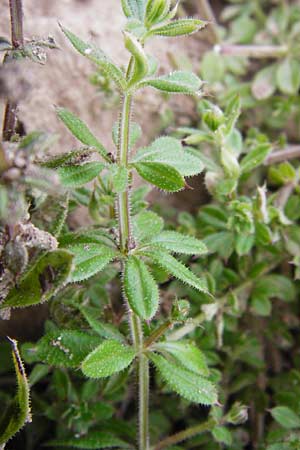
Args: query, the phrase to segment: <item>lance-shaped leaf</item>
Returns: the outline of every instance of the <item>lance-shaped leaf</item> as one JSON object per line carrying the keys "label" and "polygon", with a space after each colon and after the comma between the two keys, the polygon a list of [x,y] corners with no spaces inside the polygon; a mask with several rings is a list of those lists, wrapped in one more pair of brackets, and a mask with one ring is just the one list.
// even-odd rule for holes
{"label": "lance-shaped leaf", "polygon": [[125,46],[130,53],[132,54],[133,58],[133,66],[132,70],[129,74],[129,85],[132,85],[143,79],[148,73],[149,67],[148,59],[144,50],[141,44],[134,35],[128,32],[124,31]]}
{"label": "lance-shaped leaf", "polygon": [[0,308],[11,307],[25,307],[35,305],[49,300],[56,292],[60,288],[67,282],[72,268],[73,255],[69,252],[65,250],[57,250],[43,255],[21,278],[18,283],[18,285],[11,290],[6,298],[1,304]]}
{"label": "lance-shaped leaf", "polygon": [[117,256],[116,251],[109,247],[100,245],[98,244],[91,243],[87,244],[76,244],[68,247],[68,250],[75,255],[74,262],[75,266],[71,276],[71,281],[76,282],[82,281],[87,279],[99,272]]}
{"label": "lance-shaped leaf", "polygon": [[85,123],[71,112],[65,108],[58,107],[56,110],[58,116],[74,136],[81,142],[86,145],[90,147],[95,147],[101,155],[106,161],[110,162],[110,159],[107,154],[106,150],[99,140],[94,136]]}
{"label": "lance-shaped leaf", "polygon": [[124,345],[117,341],[113,340],[107,340],[86,357],[82,364],[82,371],[87,377],[94,378],[100,378],[107,377],[128,367],[135,357],[135,351],[131,347]]}
{"label": "lance-shaped leaf", "polygon": [[78,187],[83,185],[91,181],[99,175],[101,171],[105,168],[105,165],[99,162],[90,162],[81,165],[67,166],[62,167],[58,169],[58,171],[62,185],[66,187]]}
{"label": "lance-shaped leaf", "polygon": [[185,283],[199,291],[208,294],[208,292],[205,280],[196,276],[193,272],[166,251],[160,249],[156,249],[151,251],[143,251],[143,253],[150,258],[153,262],[184,283]]}
{"label": "lance-shaped leaf", "polygon": [[164,231],[151,239],[151,245],[154,245],[163,248],[172,252],[185,254],[196,255],[202,255],[208,252],[206,245],[201,241],[191,236],[184,235],[175,231]]}
{"label": "lance-shaped leaf", "polygon": [[36,345],[35,349],[36,357],[41,361],[52,366],[61,367],[78,367],[86,356],[94,349],[98,346],[101,341],[101,337],[93,336],[83,332],[75,330],[56,330],[47,334],[40,339]]}
{"label": "lance-shaped leaf", "polygon": [[197,19],[187,18],[189,19],[182,19],[174,20],[166,24],[159,26],[153,27],[150,31],[152,35],[158,35],[168,37],[174,37],[178,36],[189,35],[196,32],[200,30],[206,26],[207,22]]}
{"label": "lance-shaped leaf", "polygon": [[92,450],[97,450],[111,448],[115,448],[122,449],[131,448],[133,447],[122,440],[106,432],[98,431],[89,431],[88,436],[74,436],[74,438],[52,440],[47,442],[45,445],[47,447],[66,447],[83,449]]}
{"label": "lance-shaped leaf", "polygon": [[134,166],[141,177],[152,184],[163,190],[171,192],[175,192],[183,189],[185,185],[185,181],[181,174],[175,169],[171,166],[164,164],[153,162],[139,162],[134,164]]}
{"label": "lance-shaped leaf", "polygon": [[191,371],[206,377],[209,375],[209,370],[206,362],[205,357],[201,351],[193,344],[188,342],[180,341],[182,342],[164,342],[155,344],[154,349],[159,352],[163,354],[168,354],[172,355],[177,362],[187,369]]}
{"label": "lance-shaped leaf", "polygon": [[113,63],[102,50],[94,46],[83,41],[74,34],[65,28],[61,27],[64,33],[76,50],[84,56],[85,56],[93,62],[99,67],[101,71],[114,81],[121,90],[125,90],[127,86],[127,83],[122,70]]}
{"label": "lance-shaped leaf", "polygon": [[266,143],[263,143],[258,145],[253,149],[242,159],[240,164],[242,172],[243,173],[248,173],[252,171],[252,170],[262,164],[268,155],[272,150],[272,148],[270,144]]}
{"label": "lance-shaped leaf", "polygon": [[300,83],[300,65],[298,60],[294,60],[290,58],[286,58],[284,61],[279,64],[276,74],[277,85],[281,92],[288,95],[295,95],[299,91]]}
{"label": "lance-shaped leaf", "polygon": [[121,0],[123,11],[127,18],[135,18],[143,21],[145,12],[146,0]]}
{"label": "lance-shaped leaf", "polygon": [[275,421],[280,424],[283,428],[288,429],[293,429],[300,428],[300,419],[299,415],[294,412],[293,410],[288,407],[284,406],[278,406],[271,409],[270,412]]}
{"label": "lance-shaped leaf", "polygon": [[194,149],[182,146],[180,140],[170,137],[162,137],[157,139],[148,147],[139,149],[134,157],[133,162],[157,162],[169,165],[173,167],[183,176],[190,176],[195,175],[203,171],[204,166],[200,158],[194,153]]}
{"label": "lance-shaped leaf", "polygon": [[97,244],[101,245],[108,246],[115,248],[115,244],[113,239],[111,235],[107,231],[103,229],[93,229],[86,228],[88,229],[79,229],[79,231],[66,233],[59,237],[60,246],[68,248],[79,244],[85,245],[86,244]]}
{"label": "lance-shaped leaf", "polygon": [[132,218],[133,233],[134,237],[138,242],[142,242],[150,239],[161,232],[163,228],[164,223],[162,218],[152,211],[142,211]]}
{"label": "lance-shaped leaf", "polygon": [[91,328],[99,335],[107,339],[112,339],[117,340],[124,343],[124,337],[115,326],[109,323],[102,322],[98,319],[99,315],[99,309],[85,306],[80,306],[79,309]]}
{"label": "lance-shaped leaf", "polygon": [[5,445],[26,423],[31,422],[30,399],[30,394],[29,387],[24,367],[18,350],[17,343],[15,340],[8,338],[12,346],[12,353],[17,383],[17,393],[15,398],[3,412],[0,419],[0,447],[4,449]]}
{"label": "lance-shaped leaf", "polygon": [[140,318],[147,320],[151,319],[155,314],[158,308],[159,300],[159,293],[157,285],[144,262],[135,256],[129,256],[125,264],[124,277],[124,285],[125,293],[131,308]]}
{"label": "lance-shaped leaf", "polygon": [[215,386],[208,380],[200,375],[185,369],[178,365],[169,361],[162,356],[152,353],[150,357],[164,380],[170,388],[189,401],[205,405],[212,405],[217,403],[217,394]]}
{"label": "lance-shaped leaf", "polygon": [[112,179],[113,187],[116,193],[120,193],[125,191],[127,187],[128,183],[129,173],[128,169],[125,166],[121,166],[116,164],[112,164],[109,166],[109,170],[112,176]]}
{"label": "lance-shaped leaf", "polygon": [[183,71],[176,71],[171,74],[155,78],[150,78],[143,81],[137,86],[140,87],[150,86],[164,92],[188,94],[188,95],[197,94],[202,86],[202,82],[198,76],[191,72]]}

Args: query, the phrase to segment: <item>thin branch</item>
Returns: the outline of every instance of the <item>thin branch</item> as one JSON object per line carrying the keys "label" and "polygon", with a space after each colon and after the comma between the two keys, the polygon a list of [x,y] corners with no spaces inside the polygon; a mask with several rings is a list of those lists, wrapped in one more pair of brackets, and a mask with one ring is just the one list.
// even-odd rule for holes
{"label": "thin branch", "polygon": [[266,159],[264,163],[266,165],[271,165],[275,163],[281,162],[293,159],[300,158],[300,145],[287,145],[285,149],[271,153]]}
{"label": "thin branch", "polygon": [[[23,26],[23,11],[22,0],[10,0],[9,4],[10,6],[11,33],[11,39],[13,48],[16,49],[24,45]],[[3,127],[3,131],[2,133],[4,141],[10,141],[15,132],[17,124],[17,114],[18,106],[16,102],[8,100],[6,104],[4,116]],[[4,60],[5,63],[8,59],[8,53]]]}
{"label": "thin branch", "polygon": [[169,447],[176,444],[200,434],[211,430],[216,424],[214,419],[211,419],[201,424],[191,427],[174,435],[167,438],[163,440],[154,447],[154,450],[161,450]]}
{"label": "thin branch", "polygon": [[252,58],[256,59],[273,58],[281,58],[287,54],[288,50],[288,46],[284,45],[279,46],[271,45],[242,45],[228,44],[215,45],[215,51],[223,55],[234,56],[240,56]]}

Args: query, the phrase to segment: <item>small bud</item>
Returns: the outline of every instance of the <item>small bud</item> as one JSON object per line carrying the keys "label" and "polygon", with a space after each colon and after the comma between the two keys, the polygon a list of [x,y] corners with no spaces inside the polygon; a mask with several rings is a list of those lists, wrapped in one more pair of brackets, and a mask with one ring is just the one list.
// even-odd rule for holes
{"label": "small bud", "polygon": [[190,305],[188,301],[186,300],[176,300],[174,304],[172,310],[172,318],[175,320],[181,321],[187,319],[185,318],[189,315],[190,309]]}
{"label": "small bud", "polygon": [[209,111],[205,111],[203,114],[203,121],[212,132],[216,131],[219,127],[221,125],[224,123],[224,116],[223,112],[217,107],[215,105],[213,109]]}
{"label": "small bud", "polygon": [[248,420],[248,407],[238,402],[236,402],[224,418],[224,421],[231,424],[236,425],[242,424]]}

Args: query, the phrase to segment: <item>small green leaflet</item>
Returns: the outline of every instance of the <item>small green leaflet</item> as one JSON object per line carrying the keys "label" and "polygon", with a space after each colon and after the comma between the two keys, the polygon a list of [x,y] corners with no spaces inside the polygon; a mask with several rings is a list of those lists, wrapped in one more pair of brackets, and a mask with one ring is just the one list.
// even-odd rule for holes
{"label": "small green leaflet", "polygon": [[117,341],[113,340],[107,340],[86,357],[82,364],[82,371],[87,377],[94,378],[100,378],[107,377],[128,367],[135,357],[135,351],[131,347],[124,345]]}
{"label": "small green leaflet", "polygon": [[98,319],[99,313],[99,309],[85,306],[80,306],[79,309],[82,314],[91,328],[99,335],[104,338],[117,340],[123,342],[125,338],[124,337],[115,326],[111,325],[113,324],[103,322]]}
{"label": "small green leaflet", "polygon": [[91,243],[92,244],[77,244],[69,246],[67,249],[75,255],[74,262],[75,267],[72,273],[71,278],[71,282],[77,282],[85,280],[89,278],[99,272],[110,262],[114,259],[117,255],[116,251],[109,247]]}
{"label": "small green leaflet", "polygon": [[172,21],[164,25],[159,25],[151,29],[151,34],[163,36],[168,37],[174,37],[178,36],[189,35],[196,32],[200,30],[206,26],[207,22],[200,20],[190,18],[192,19],[180,19]]}
{"label": "small green leaflet", "polygon": [[156,78],[143,80],[138,87],[150,86],[159,90],[171,93],[179,93],[191,95],[193,94],[197,94],[202,86],[202,82],[198,76],[190,72],[184,71],[175,71],[168,75],[163,76]]}
{"label": "small green leaflet", "polygon": [[288,95],[296,95],[299,89],[300,85],[300,65],[297,59],[285,58],[279,65],[276,72],[276,77],[277,85],[281,92]]}
{"label": "small green leaflet", "polygon": [[159,302],[159,293],[157,285],[144,262],[135,256],[129,256],[125,264],[124,277],[123,279],[125,292],[127,298],[130,306],[135,313],[141,318],[147,320],[151,319],[157,311]]}
{"label": "small green leaflet", "polygon": [[67,247],[79,244],[90,244],[92,243],[107,246],[115,247],[115,245],[112,237],[105,229],[85,228],[83,229],[78,229],[77,231],[73,232],[66,233],[59,237],[59,242],[61,247]]}
{"label": "small green leaflet", "polygon": [[291,429],[300,428],[300,417],[292,410],[288,407],[284,406],[278,406],[276,407],[271,409],[270,412],[272,416],[276,421],[278,423],[284,428],[287,429]]}
{"label": "small green leaflet", "polygon": [[214,438],[217,442],[225,444],[227,446],[232,445],[232,436],[230,430],[222,426],[217,426],[219,427],[215,427],[212,431],[212,434]]}
{"label": "small green leaflet", "polygon": [[41,361],[52,366],[61,367],[72,367],[74,368],[79,367],[84,358],[101,342],[100,337],[92,336],[87,333],[75,330],[57,330],[47,334],[41,338],[36,345],[35,351],[36,353],[36,357]]}
{"label": "small green leaflet", "polygon": [[12,347],[12,353],[17,382],[17,393],[14,399],[1,415],[0,422],[0,446],[4,449],[5,445],[26,423],[31,422],[30,399],[30,394],[29,387],[24,367],[18,350],[17,343],[15,340],[8,338],[9,341]]}
{"label": "small green leaflet", "polygon": [[161,247],[172,252],[193,255],[205,255],[208,251],[206,245],[201,241],[195,238],[190,236],[184,235],[175,231],[164,231],[152,238],[150,244],[156,246]]}
{"label": "small green leaflet", "polygon": [[132,162],[134,163],[139,162],[156,162],[166,164],[173,167],[183,176],[190,176],[195,175],[203,171],[204,166],[200,158],[194,153],[194,149],[182,146],[180,140],[170,137],[162,137],[155,140],[149,147],[143,148],[138,150]]}
{"label": "small green leaflet", "polygon": [[151,1],[151,0],[147,2],[145,18],[146,18],[146,24],[151,26],[152,25],[158,22],[162,22],[168,15],[170,8],[171,4],[171,0],[157,0]]}
{"label": "small green leaflet", "polygon": [[134,166],[141,177],[152,184],[163,190],[170,192],[176,192],[184,188],[185,184],[185,180],[178,171],[171,166],[164,164],[153,162],[141,162],[133,164]]}
{"label": "small green leaflet", "polygon": [[118,87],[122,90],[126,90],[127,86],[127,82],[121,69],[116,66],[105,54],[104,52],[93,45],[86,43],[79,38],[71,32],[61,26],[62,30],[71,43],[78,52],[89,59],[93,62],[107,75],[114,80]]}
{"label": "small green leaflet", "polygon": [[117,438],[110,434],[105,432],[89,431],[87,436],[76,437],[67,439],[55,440],[48,441],[45,445],[48,447],[67,447],[83,449],[90,450],[97,450],[111,448],[120,448],[128,449],[133,447],[122,440]]}
{"label": "small green leaflet", "polygon": [[171,255],[167,252],[159,249],[155,250],[142,252],[147,256],[155,263],[162,268],[184,283],[185,283],[201,292],[208,294],[207,286],[205,280],[196,276],[193,272]]}
{"label": "small green leaflet", "polygon": [[162,231],[164,224],[163,219],[155,213],[151,211],[147,211],[143,210],[132,218],[133,234],[135,239],[140,243],[148,240],[160,233]]}
{"label": "small green leaflet", "polygon": [[126,17],[130,18],[132,17],[143,21],[145,12],[146,0],[121,0],[123,11],[126,16]]}
{"label": "small green leaflet", "polygon": [[159,355],[152,353],[149,357],[155,365],[164,380],[170,388],[189,401],[205,405],[211,405],[216,404],[218,399],[216,389],[214,385],[210,381],[203,377],[188,370],[187,370],[176,364],[172,363],[163,357]]}
{"label": "small green leaflet", "polygon": [[159,352],[163,354],[170,354],[175,358],[176,362],[180,364],[185,368],[193,372],[206,377],[209,375],[209,370],[206,362],[205,357],[201,351],[193,344],[186,341],[179,342],[163,342],[155,344],[154,349]]}
{"label": "small green leaflet", "polygon": [[252,93],[255,99],[260,100],[264,100],[272,96],[276,90],[276,73],[277,65],[273,64],[268,66],[256,73],[256,75],[252,84]]}
{"label": "small green leaflet", "polygon": [[241,160],[240,165],[243,174],[244,173],[248,173],[252,171],[252,170],[262,164],[266,158],[272,150],[272,147],[267,143],[262,143],[264,144],[260,144],[252,150]]}
{"label": "small green leaflet", "polygon": [[132,34],[128,32],[124,31],[125,46],[127,50],[131,53],[134,61],[133,68],[129,76],[128,82],[130,86],[137,83],[147,75],[149,70],[149,66],[148,59],[144,50],[141,44],[136,37]]}
{"label": "small green leaflet", "polygon": [[1,304],[0,308],[13,307],[25,307],[35,305],[49,300],[56,292],[60,288],[67,282],[72,268],[73,255],[69,252],[65,250],[58,250],[44,254],[22,277],[18,282],[18,286],[13,288],[9,293],[5,300]]}
{"label": "small green leaflet", "polygon": [[79,187],[91,181],[99,175],[101,171],[105,168],[105,165],[99,162],[90,162],[81,165],[65,166],[58,169],[58,172],[62,185],[66,187]]}
{"label": "small green leaflet", "polygon": [[81,142],[86,145],[90,147],[95,147],[101,155],[106,161],[110,162],[110,158],[108,157],[107,152],[105,148],[91,132],[85,123],[71,112],[64,108],[56,108],[57,115],[76,138]]}

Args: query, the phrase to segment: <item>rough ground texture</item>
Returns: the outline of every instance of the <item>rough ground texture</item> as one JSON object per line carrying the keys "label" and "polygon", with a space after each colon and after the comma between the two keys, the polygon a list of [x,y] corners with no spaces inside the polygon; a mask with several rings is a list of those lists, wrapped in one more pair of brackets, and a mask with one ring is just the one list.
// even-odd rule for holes
{"label": "rough ground texture", "polygon": [[[20,115],[27,131],[39,129],[59,134],[60,140],[55,152],[67,150],[75,146],[75,141],[58,121],[54,112],[53,105],[65,106],[80,116],[101,139],[104,144],[112,149],[111,134],[111,127],[117,116],[118,104],[111,110],[103,110],[104,99],[97,95],[95,89],[88,80],[89,75],[94,71],[91,63],[72,49],[58,27],[58,21],[80,36],[97,44],[119,64],[127,64],[129,54],[124,50],[121,30],[125,22],[119,0],[25,0],[24,34],[27,38],[53,37],[61,49],[49,51],[47,65],[31,64],[29,81],[31,86],[26,99],[20,105]],[[149,47],[149,52],[155,55],[161,63],[160,72],[172,70],[168,55],[174,54],[177,58],[184,55],[192,58],[195,63],[195,70],[201,52],[203,33],[200,37],[158,40],[154,39]],[[158,114],[163,102],[162,97],[157,93],[145,91],[136,100],[136,119],[142,123],[146,136],[150,137],[156,134],[159,119]],[[0,0],[0,35],[9,37],[8,0]],[[171,104],[180,117],[191,114],[193,109],[193,102],[178,96]]]}

